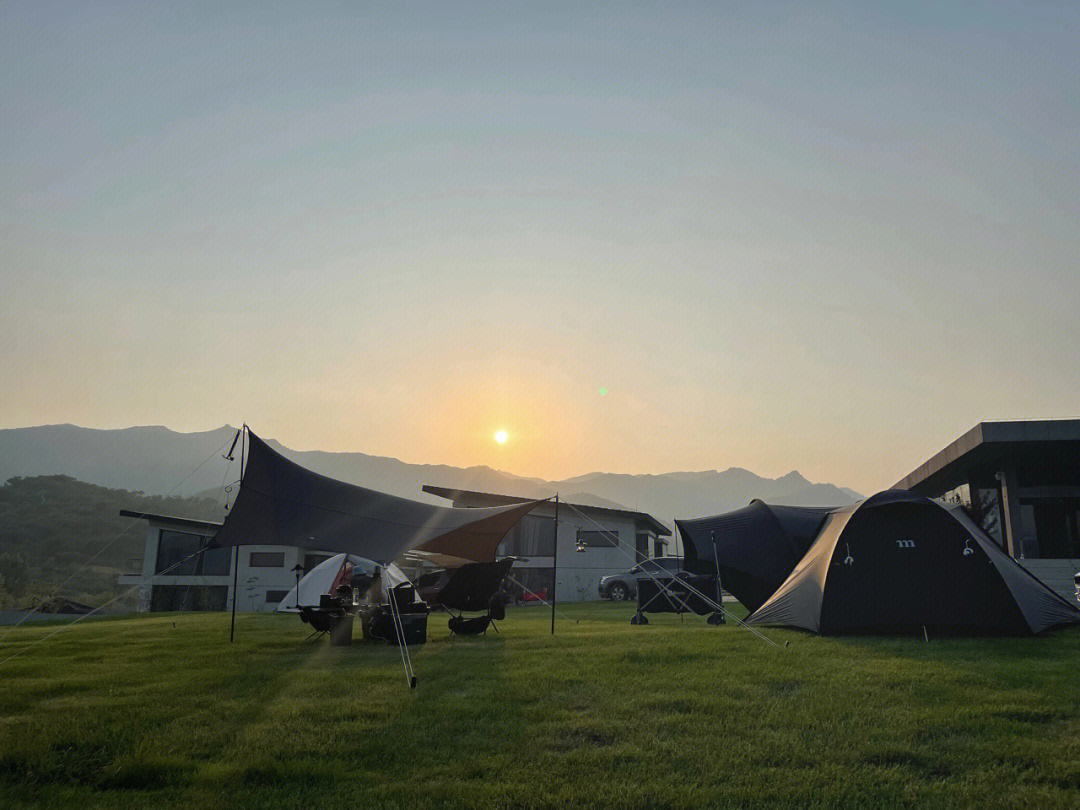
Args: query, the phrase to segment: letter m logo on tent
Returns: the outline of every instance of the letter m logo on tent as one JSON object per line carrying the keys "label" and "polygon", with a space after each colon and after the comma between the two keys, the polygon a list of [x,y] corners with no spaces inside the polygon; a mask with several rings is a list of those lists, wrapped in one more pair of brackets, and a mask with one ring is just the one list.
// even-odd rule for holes
{"label": "letter m logo on tent", "polygon": [[910,548],[915,548],[915,542],[912,540],[897,540],[896,542],[899,548],[903,549]]}

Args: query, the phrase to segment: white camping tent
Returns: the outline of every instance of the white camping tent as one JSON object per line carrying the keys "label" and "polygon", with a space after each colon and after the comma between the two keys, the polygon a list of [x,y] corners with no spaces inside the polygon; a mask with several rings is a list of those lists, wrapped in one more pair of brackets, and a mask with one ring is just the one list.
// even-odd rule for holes
{"label": "white camping tent", "polygon": [[[321,595],[329,593],[343,566],[349,563],[356,571],[372,575],[379,563],[357,555],[341,553],[334,556],[317,565],[299,581],[299,606],[318,607]],[[385,596],[386,589],[410,582],[403,572],[392,563],[382,567],[382,582]],[[297,587],[295,585],[276,607],[276,612],[298,613]],[[419,600],[418,594],[415,598]]]}

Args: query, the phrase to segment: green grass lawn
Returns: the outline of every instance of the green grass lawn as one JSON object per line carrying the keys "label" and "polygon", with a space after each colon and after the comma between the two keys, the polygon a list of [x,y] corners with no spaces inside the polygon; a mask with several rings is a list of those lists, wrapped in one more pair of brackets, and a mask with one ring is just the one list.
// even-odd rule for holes
{"label": "green grass lawn", "polygon": [[[290,616],[239,616],[236,643],[230,645],[225,614],[184,614],[80,623],[0,666],[0,805],[56,807],[341,807],[528,806],[542,807],[861,806],[1079,807],[1080,803],[1080,631],[1068,630],[1037,639],[831,639],[778,630],[766,631],[781,647],[772,648],[738,626],[710,627],[697,617],[654,616],[647,627],[631,627],[629,606],[566,606],[552,639],[544,608],[511,609],[500,634],[473,639],[449,639],[444,617],[432,616],[428,645],[412,648],[419,688],[408,691],[396,648],[304,642],[306,626]],[[57,626],[0,628],[0,659],[55,630]]]}

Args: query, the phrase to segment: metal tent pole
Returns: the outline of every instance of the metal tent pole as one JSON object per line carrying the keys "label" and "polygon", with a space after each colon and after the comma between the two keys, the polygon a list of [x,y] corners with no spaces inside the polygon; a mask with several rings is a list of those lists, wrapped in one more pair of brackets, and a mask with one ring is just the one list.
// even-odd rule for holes
{"label": "metal tent pole", "polygon": [[557,564],[558,542],[558,534],[559,496],[557,492],[555,499],[554,536],[553,561],[553,584],[551,598],[551,634],[554,635],[555,629],[555,609],[557,585]]}
{"label": "metal tent pole", "polygon": [[[234,546],[233,569],[233,593],[231,617],[230,632],[230,644],[234,640],[236,609],[236,605],[238,597],[238,578],[239,556],[239,545]],[[243,484],[244,470],[244,441],[241,442],[240,488]],[[242,434],[246,429],[246,422],[241,429]]]}
{"label": "metal tent pole", "polygon": [[234,546],[234,553],[232,562],[233,567],[232,605],[231,609],[230,644],[234,639],[237,594],[238,588],[237,584],[239,560],[239,546]]}

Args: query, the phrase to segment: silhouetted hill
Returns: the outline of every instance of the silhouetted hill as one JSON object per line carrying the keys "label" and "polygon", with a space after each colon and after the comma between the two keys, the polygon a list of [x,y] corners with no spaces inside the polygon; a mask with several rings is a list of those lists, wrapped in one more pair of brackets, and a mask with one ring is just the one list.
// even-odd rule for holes
{"label": "silhouetted hill", "polygon": [[[396,459],[363,454],[291,450],[270,439],[270,444],[296,462],[331,477],[413,499],[445,503],[420,491],[424,484],[529,497],[549,497],[557,492],[578,502],[642,510],[669,524],[674,517],[691,518],[739,508],[755,498],[777,503],[826,506],[847,504],[859,498],[857,493],[826,483],[812,483],[795,471],[776,479],[764,478],[742,468],[647,475],[629,475],[597,472],[557,481],[518,477],[483,466],[460,468],[444,465],[409,464]],[[160,426],[98,431],[66,424],[27,428],[0,430],[0,482],[14,476],[66,475],[100,486],[182,496],[202,494],[217,498],[222,486],[239,478],[239,465],[235,461],[229,468],[223,458],[236,430],[228,425],[211,431],[181,434]]]}
{"label": "silhouetted hill", "polygon": [[[146,534],[145,522],[120,516],[121,508],[218,522],[225,514],[218,504],[208,499],[150,496],[128,490],[98,486],[61,475],[9,478],[0,488],[0,607],[24,606],[32,596],[45,597],[59,589],[61,595],[97,606],[120,591],[116,575],[137,570],[143,557]],[[18,581],[11,581],[11,569],[22,569]]]}

